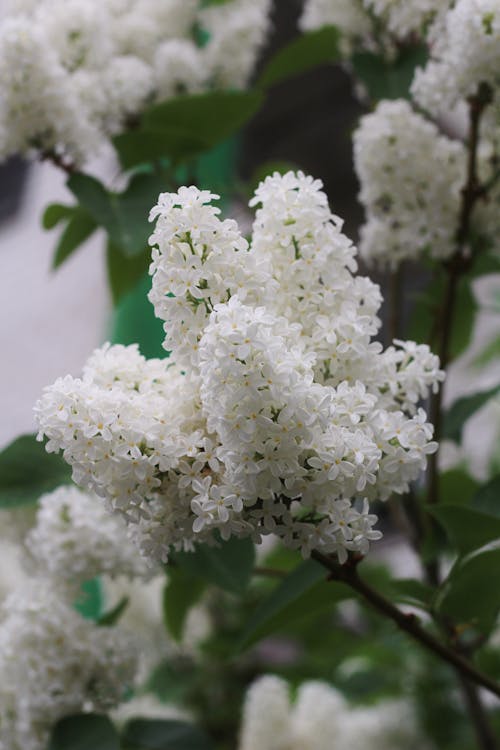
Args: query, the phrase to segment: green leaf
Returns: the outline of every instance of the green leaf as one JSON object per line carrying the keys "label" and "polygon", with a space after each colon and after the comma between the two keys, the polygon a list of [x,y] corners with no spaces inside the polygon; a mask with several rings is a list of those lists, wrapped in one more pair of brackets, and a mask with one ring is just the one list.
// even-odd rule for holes
{"label": "green leaf", "polygon": [[147,244],[151,229],[148,219],[150,208],[156,204],[159,194],[168,187],[165,176],[161,174],[144,173],[133,175],[125,191],[119,194],[108,191],[99,181],[88,175],[79,173],[71,176],[68,181],[68,186],[83,207],[99,226],[105,229],[111,241],[125,255],[131,257],[142,254]]}
{"label": "green leaf", "polygon": [[103,604],[103,590],[101,580],[97,577],[82,583],[80,589],[80,595],[73,605],[76,610],[83,618],[98,622],[102,612]]}
{"label": "green leaf", "polygon": [[190,96],[183,95],[154,105],[145,111],[142,118],[141,128],[147,131],[177,130],[212,147],[230,136],[241,128],[259,109],[263,101],[263,95],[258,91],[214,91]]}
{"label": "green leaf", "polygon": [[387,60],[379,54],[368,52],[362,52],[352,55],[351,62],[355,74],[365,86],[371,99],[376,102],[382,99],[390,99],[409,98],[409,92],[416,68],[424,65],[427,59],[427,48],[423,45],[410,45],[401,49],[397,57],[393,60]]}
{"label": "green leaf", "polygon": [[192,577],[199,578],[235,594],[241,594],[246,590],[252,575],[255,558],[255,548],[250,539],[239,539],[232,537],[228,540],[221,542],[219,547],[210,547],[206,545],[198,545],[194,552],[185,552],[175,553],[173,559],[180,569],[184,571]]}
{"label": "green leaf", "polygon": [[320,29],[302,34],[280,49],[268,63],[261,74],[257,82],[258,87],[267,88],[298,74],[305,72],[322,64],[336,62],[340,59],[339,46],[340,34],[337,28],[333,26],[328,26]]}
{"label": "green leaf", "polygon": [[240,648],[246,648],[263,637],[291,623],[330,607],[343,599],[351,597],[352,593],[347,587],[340,583],[326,581],[327,572],[320,564],[311,559],[302,563],[283,579],[269,595],[263,600],[245,626],[239,645]]}
{"label": "green leaf", "polygon": [[496,573],[500,568],[500,542],[496,541],[470,553],[456,562],[436,597],[435,608],[441,616],[448,618],[461,628],[467,627],[487,636],[495,624],[500,608],[500,589]]}
{"label": "green leaf", "polygon": [[45,210],[42,219],[42,227],[49,230],[55,227],[59,223],[72,217],[75,210],[75,206],[66,205],[57,203],[48,205]]}
{"label": "green leaf", "polygon": [[95,714],[78,714],[63,718],[54,727],[49,744],[48,750],[120,750],[119,738],[113,725],[107,716]]}
{"label": "green leaf", "polygon": [[213,750],[213,745],[210,739],[196,726],[179,721],[171,720],[154,720],[137,718],[130,721],[126,726],[123,732],[122,739],[124,750]]}
{"label": "green leaf", "polygon": [[439,504],[465,505],[469,504],[480,485],[464,470],[460,468],[456,468],[447,471],[440,474],[438,480]]}
{"label": "green leaf", "polygon": [[402,603],[418,607],[425,610],[429,610],[434,593],[433,588],[419,580],[410,578],[406,579],[395,579],[390,582],[390,588],[395,600]]}
{"label": "green leaf", "polygon": [[92,217],[83,209],[78,206],[76,206],[57,244],[52,265],[53,269],[57,268],[78,248],[93,234],[97,227],[96,223]]}
{"label": "green leaf", "polygon": [[37,442],[35,435],[25,435],[20,437],[7,446],[0,454],[0,508],[8,509],[35,503],[42,494],[49,492],[61,485],[71,482],[71,469],[59,455],[47,453],[43,442]]}
{"label": "green leaf", "polygon": [[110,626],[114,626],[119,620],[121,616],[126,609],[129,603],[129,597],[124,595],[120,600],[115,607],[110,610],[106,612],[97,619],[97,625],[106,627]]}
{"label": "green leaf", "polygon": [[500,384],[488,390],[458,399],[452,406],[445,415],[443,430],[443,437],[459,443],[461,440],[463,426],[468,419],[491,399],[500,392]]}
{"label": "green leaf", "polygon": [[106,257],[108,273],[108,279],[114,305],[117,305],[127,293],[134,289],[137,284],[141,281],[151,262],[151,254],[148,248],[144,249],[141,254],[131,257],[126,255],[116,246],[112,242],[108,242],[107,246]]}
{"label": "green leaf", "polygon": [[164,621],[168,630],[174,639],[178,641],[182,639],[183,630],[186,619],[190,609],[200,598],[206,587],[206,581],[200,578],[191,575],[183,569],[179,568],[170,567],[168,571],[168,580],[164,590],[163,605]]}
{"label": "green leaf", "polygon": [[122,165],[126,170],[146,162],[153,162],[162,158],[168,158],[175,162],[179,162],[193,157],[209,148],[211,144],[201,137],[193,133],[188,133],[181,128],[165,127],[154,129],[150,127],[127,132],[114,137],[113,143],[117,151]]}
{"label": "green leaf", "polygon": [[432,516],[436,518],[444,528],[451,542],[460,554],[466,554],[500,537],[500,519],[479,511],[459,505],[446,505],[428,509]]}
{"label": "green leaf", "polygon": [[496,519],[500,519],[500,475],[498,475],[481,487],[478,490],[472,500],[472,507],[476,510],[487,514]]}

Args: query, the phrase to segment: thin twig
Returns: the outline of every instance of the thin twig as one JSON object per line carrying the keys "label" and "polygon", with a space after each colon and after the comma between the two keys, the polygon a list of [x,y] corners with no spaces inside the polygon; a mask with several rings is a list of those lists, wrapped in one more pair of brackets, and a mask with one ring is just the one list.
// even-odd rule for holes
{"label": "thin twig", "polygon": [[341,566],[336,560],[314,550],[311,556],[330,572],[330,578],[345,584],[362,596],[362,598],[381,614],[392,621],[401,629],[426,648],[454,667],[466,678],[483,687],[500,698],[500,684],[478,669],[458,652],[450,648],[423,628],[414,614],[406,614],[359,577],[354,563],[350,562]]}

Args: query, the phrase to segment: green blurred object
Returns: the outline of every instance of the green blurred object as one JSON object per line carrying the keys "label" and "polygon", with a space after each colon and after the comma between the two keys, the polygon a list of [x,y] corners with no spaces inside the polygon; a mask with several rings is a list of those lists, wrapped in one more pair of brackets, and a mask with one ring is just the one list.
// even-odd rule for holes
{"label": "green blurred object", "polygon": [[98,577],[90,580],[83,582],[81,586],[81,593],[74,605],[74,607],[81,616],[86,619],[97,621],[102,614],[104,594],[101,581]]}
{"label": "green blurred object", "polygon": [[[115,308],[110,327],[110,342],[127,345],[138,342],[141,353],[148,358],[169,356],[162,346],[164,335],[162,322],[154,316],[153,307],[147,298],[151,285],[151,278],[146,274],[132,291],[125,295]],[[231,138],[212,149],[197,160],[194,166],[194,174],[197,186],[201,189],[210,189],[220,194],[222,199],[221,204],[227,202],[231,185],[235,177],[238,146],[238,138]],[[184,181],[183,176],[179,183]]]}

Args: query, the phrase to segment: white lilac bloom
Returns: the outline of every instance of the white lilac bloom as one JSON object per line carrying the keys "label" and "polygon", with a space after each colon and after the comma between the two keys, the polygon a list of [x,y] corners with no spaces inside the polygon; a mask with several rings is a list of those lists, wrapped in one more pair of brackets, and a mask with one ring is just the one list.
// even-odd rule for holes
{"label": "white lilac bloom", "polygon": [[418,103],[425,109],[435,115],[445,114],[459,102],[470,97],[478,94],[481,84],[487,84],[496,100],[500,83],[500,0],[458,0],[443,18],[431,50],[431,57],[425,68],[417,70],[412,86],[412,93]]}
{"label": "white lilac bloom", "polygon": [[299,28],[305,32],[317,30],[327,26],[334,26],[341,32],[340,49],[344,56],[348,56],[357,45],[369,47],[374,47],[374,25],[372,20],[363,5],[362,0],[306,0],[302,14],[299,20]]}
{"label": "white lilac bloom", "polygon": [[364,6],[379,19],[387,24],[388,29],[399,38],[403,38],[413,33],[421,33],[428,24],[447,11],[453,0],[363,0]]}
{"label": "white lilac bloom", "polygon": [[255,64],[256,59],[265,41],[269,28],[269,20],[271,8],[271,0],[232,0],[232,2],[219,3],[202,9],[199,15],[200,25],[208,35],[208,41],[204,49],[204,61],[215,86],[225,88],[241,88],[247,85]]}
{"label": "white lilac bloom", "polygon": [[354,153],[356,170],[361,184],[360,199],[366,211],[366,221],[361,230],[360,252],[368,262],[395,267],[403,260],[420,258],[425,253],[436,259],[446,259],[456,251],[456,233],[466,169],[466,151],[464,145],[441,134],[435,125],[413,110],[407,100],[382,101],[373,112],[363,117],[354,135]]}
{"label": "white lilac bloom", "polygon": [[418,728],[414,712],[410,704],[404,700],[394,701],[382,701],[370,707],[351,707],[339,692],[326,683],[318,681],[305,682],[298,689],[295,701],[291,701],[289,685],[282,679],[269,674],[256,680],[250,687],[245,697],[238,750],[351,750],[356,750],[369,747],[396,750],[403,747],[413,750],[423,750],[428,747]]}
{"label": "white lilac bloom", "polygon": [[48,436],[47,450],[62,451],[77,484],[92,490],[129,523],[129,532],[148,558],[166,560],[171,549],[192,549],[197,542],[214,543],[217,536],[250,537],[257,542],[271,533],[307,557],[315,549],[336,554],[343,563],[350,552],[366,555],[370,542],[381,537],[368,502],[404,492],[426,467],[427,456],[438,448],[432,437],[433,430],[419,404],[445,377],[429,347],[399,340],[386,350],[372,340],[379,328],[380,290],[370,280],[356,275],[356,249],[342,231],[342,221],[331,213],[319,180],[291,172],[266,178],[250,203],[258,206],[250,243],[243,238],[235,221],[221,219],[210,192],[187,186],[172,194],[162,194],[150,215],[156,226],[150,240],[153,248],[151,300],[166,329],[165,348],[172,352],[168,360],[145,360],[136,347],[106,346],[93,353],[80,378],[64,377],[46,390],[35,409],[41,437]]}
{"label": "white lilac bloom", "polygon": [[[42,0],[34,4],[26,0],[10,0],[0,22],[0,159],[15,153],[37,153],[54,156],[70,165],[80,166],[97,154],[110,138],[134,123],[148,105],[180,94],[246,87],[270,26],[270,0],[229,0],[222,6],[205,8],[202,0]],[[202,34],[209,36],[206,45],[201,42]]]}
{"label": "white lilac bloom", "polygon": [[395,40],[405,40],[411,35],[426,36],[429,28],[433,28],[450,7],[451,0],[306,0],[303,12],[299,21],[299,27],[304,31],[316,30],[328,26],[336,26],[341,33],[341,52],[348,57],[354,49],[363,48],[373,50],[380,50],[386,55],[392,56],[396,52]]}
{"label": "white lilac bloom", "polygon": [[40,498],[35,524],[24,541],[30,567],[56,584],[69,590],[77,590],[82,583],[99,575],[115,576],[146,577],[151,573],[135,547],[127,537],[127,529],[123,519],[107,512],[100,498],[70,486],[63,486]]}
{"label": "white lilac bloom", "polygon": [[9,596],[3,604],[0,621],[0,671],[2,678],[0,689],[0,750],[45,750],[52,726],[62,717],[85,710],[106,711],[120,703],[135,677],[136,663],[135,645],[130,635],[117,628],[101,628],[77,614],[44,579],[35,578]]}

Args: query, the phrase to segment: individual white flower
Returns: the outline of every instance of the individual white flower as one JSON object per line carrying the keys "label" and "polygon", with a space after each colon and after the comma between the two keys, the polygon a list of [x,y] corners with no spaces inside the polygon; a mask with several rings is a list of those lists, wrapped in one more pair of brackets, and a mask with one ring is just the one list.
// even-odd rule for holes
{"label": "individual white flower", "polygon": [[452,255],[456,248],[456,232],[459,214],[462,188],[465,181],[466,153],[463,145],[440,134],[436,126],[414,111],[408,102],[401,100],[381,102],[373,113],[363,117],[354,135],[354,154],[356,170],[361,183],[360,199],[366,210],[366,222],[361,231],[360,253],[370,262],[395,267],[403,260],[419,258],[425,251],[438,260]]}
{"label": "individual white flower", "polygon": [[2,676],[0,691],[0,749],[5,750],[44,750],[52,727],[61,717],[86,710],[106,711],[119,703],[134,680],[136,663],[134,642],[128,634],[116,628],[100,628],[79,616],[43,579],[35,579],[14,593],[4,602],[0,624],[0,668]]}

